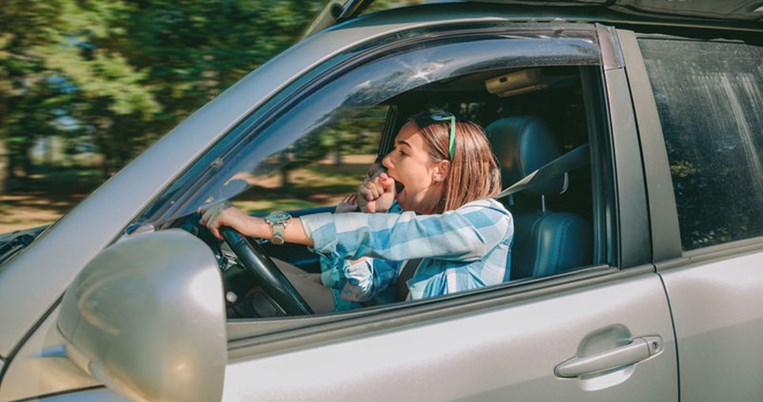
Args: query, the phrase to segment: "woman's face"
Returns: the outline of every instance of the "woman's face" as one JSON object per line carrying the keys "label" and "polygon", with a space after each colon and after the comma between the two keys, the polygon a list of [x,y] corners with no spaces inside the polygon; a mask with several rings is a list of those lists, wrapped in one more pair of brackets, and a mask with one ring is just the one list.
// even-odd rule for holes
{"label": "woman's face", "polygon": [[398,191],[395,198],[404,210],[422,213],[430,213],[438,203],[442,195],[442,180],[445,174],[443,162],[436,162],[431,159],[425,142],[421,133],[416,125],[412,123],[407,123],[396,136],[394,149],[382,159],[382,163],[388,170],[387,174],[396,181]]}

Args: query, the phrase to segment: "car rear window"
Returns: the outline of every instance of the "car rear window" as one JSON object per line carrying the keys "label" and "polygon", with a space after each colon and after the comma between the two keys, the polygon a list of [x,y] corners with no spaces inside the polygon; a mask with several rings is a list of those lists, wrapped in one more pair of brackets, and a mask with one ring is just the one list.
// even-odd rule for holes
{"label": "car rear window", "polygon": [[683,249],[689,250],[763,235],[763,109],[763,48],[743,43],[656,39],[644,38],[639,41],[656,102],[667,149],[676,201]]}

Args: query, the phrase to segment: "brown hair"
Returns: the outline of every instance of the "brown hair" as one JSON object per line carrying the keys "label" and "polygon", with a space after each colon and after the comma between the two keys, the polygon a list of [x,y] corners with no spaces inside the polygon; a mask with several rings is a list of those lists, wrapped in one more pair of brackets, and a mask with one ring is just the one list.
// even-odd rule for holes
{"label": "brown hair", "polygon": [[450,160],[450,166],[447,177],[443,181],[443,197],[433,213],[441,213],[445,211],[454,210],[467,203],[477,200],[496,196],[501,190],[501,175],[496,160],[484,131],[478,124],[470,122],[456,122],[455,146],[452,159],[450,158],[449,147],[450,130],[448,122],[429,124],[421,128],[412,117],[410,121],[417,125],[427,145],[430,157],[436,162],[444,160]]}

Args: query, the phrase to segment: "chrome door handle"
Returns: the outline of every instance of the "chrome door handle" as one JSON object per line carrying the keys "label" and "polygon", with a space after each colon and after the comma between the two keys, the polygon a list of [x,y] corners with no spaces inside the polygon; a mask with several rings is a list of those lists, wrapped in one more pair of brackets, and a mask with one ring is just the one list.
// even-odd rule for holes
{"label": "chrome door handle", "polygon": [[637,363],[657,354],[662,351],[662,339],[658,336],[646,336],[644,337],[634,338],[631,343],[603,352],[589,356],[575,357],[569,359],[561,363],[555,367],[554,372],[557,377],[566,378],[575,378],[583,375],[595,373],[627,366]]}

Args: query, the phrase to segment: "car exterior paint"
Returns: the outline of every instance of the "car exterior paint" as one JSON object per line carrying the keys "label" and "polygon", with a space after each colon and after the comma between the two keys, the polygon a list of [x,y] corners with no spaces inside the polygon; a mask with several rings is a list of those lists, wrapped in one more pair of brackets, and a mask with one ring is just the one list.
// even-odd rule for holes
{"label": "car exterior paint", "polygon": [[[754,341],[763,333],[763,314],[750,307],[762,303],[763,278],[758,267],[763,266],[763,240],[757,238],[684,254],[676,242],[678,224],[660,127],[645,123],[659,121],[633,32],[592,25],[601,38],[604,93],[608,106],[617,209],[610,212],[619,240],[616,266],[598,266],[569,275],[495,292],[482,292],[467,298],[451,298],[432,305],[413,305],[371,314],[351,313],[343,320],[315,316],[300,322],[263,321],[254,336],[251,323],[228,322],[228,356],[222,400],[352,400],[360,395],[369,400],[636,400],[693,401],[726,399],[759,400],[763,396],[760,355],[763,351]],[[46,231],[31,247],[0,267],[0,370],[0,400],[38,399],[54,401],[83,400],[128,400],[83,371],[68,357],[56,323],[60,312],[59,299],[82,269],[110,244],[122,242],[124,228],[229,130],[293,81],[345,50],[381,37],[418,28],[466,23],[527,23],[526,14],[491,6],[488,11],[469,7],[442,8],[434,4],[420,13],[395,12],[359,19],[309,37],[257,70],[199,110]],[[553,369],[567,359],[594,351],[603,352],[637,337],[656,337],[660,344],[657,353],[635,364],[601,375],[572,379],[558,378]],[[667,202],[668,213],[657,211]]]}

